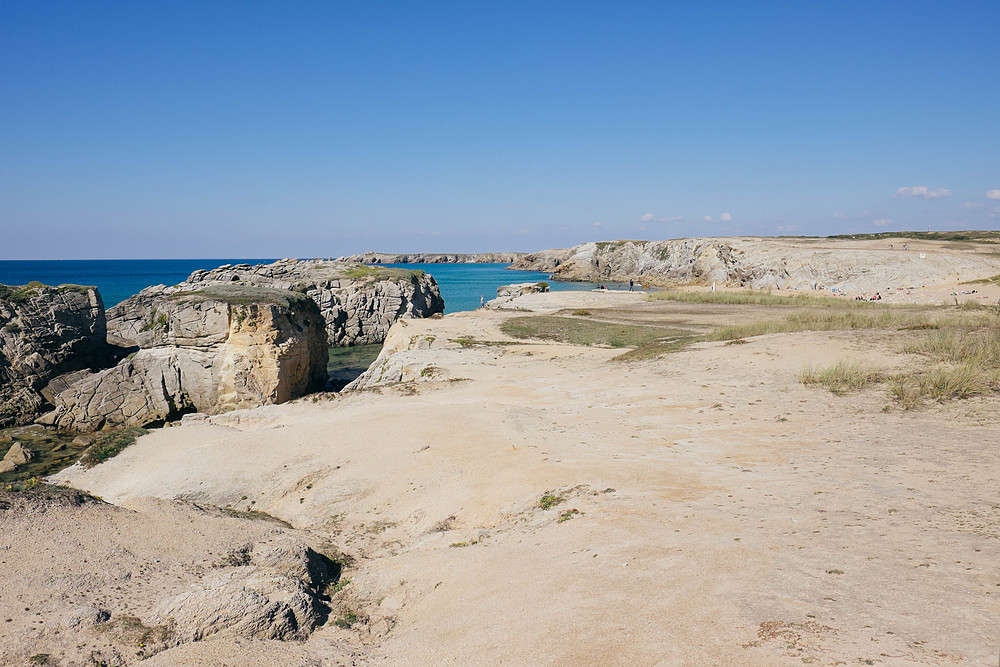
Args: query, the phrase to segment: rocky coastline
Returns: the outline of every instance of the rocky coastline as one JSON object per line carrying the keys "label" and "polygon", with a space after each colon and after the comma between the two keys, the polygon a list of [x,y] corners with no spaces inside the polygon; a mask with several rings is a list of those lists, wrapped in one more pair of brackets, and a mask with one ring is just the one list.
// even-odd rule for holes
{"label": "rocky coastline", "polygon": [[830,290],[858,292],[938,284],[952,280],[963,281],[1000,274],[1000,257],[990,253],[990,244],[953,247],[939,243],[915,242],[896,249],[886,241],[854,241],[842,239],[727,237],[678,239],[659,241],[618,241],[585,243],[571,248],[546,250],[527,254],[512,265],[511,269],[548,272],[555,280],[604,282],[636,280],[648,286],[696,286],[743,287],[760,289]]}
{"label": "rocky coastline", "polygon": [[338,261],[368,264],[391,264],[462,263],[514,263],[529,253],[517,252],[456,253],[382,253],[370,251],[369,252],[352,255],[339,258]]}

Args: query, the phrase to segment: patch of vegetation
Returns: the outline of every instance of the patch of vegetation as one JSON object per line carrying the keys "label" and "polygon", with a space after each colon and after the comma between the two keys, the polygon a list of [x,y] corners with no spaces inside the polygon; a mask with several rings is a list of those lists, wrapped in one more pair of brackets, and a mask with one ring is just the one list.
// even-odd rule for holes
{"label": "patch of vegetation", "polygon": [[991,277],[962,282],[959,284],[966,285],[975,285],[996,284],[1000,285],[1000,274]]}
{"label": "patch of vegetation", "polygon": [[870,385],[882,382],[885,378],[884,374],[879,371],[852,360],[842,360],[831,366],[822,369],[810,367],[805,368],[800,375],[800,381],[807,385],[819,385],[838,395],[860,390]]}
{"label": "patch of vegetation", "polygon": [[219,567],[242,567],[250,565],[252,560],[251,547],[248,545],[232,551],[224,557]]}
{"label": "patch of vegetation", "polygon": [[344,590],[352,581],[349,577],[348,579],[341,579],[335,582],[331,582],[327,587],[325,593],[328,597],[332,597]]}
{"label": "patch of vegetation", "polygon": [[748,344],[746,343],[750,342],[745,339],[741,338],[730,340],[725,343],[726,346],[735,345]]}
{"label": "patch of vegetation", "polygon": [[225,508],[218,508],[220,512],[228,516],[236,518],[271,522],[287,528],[294,527],[288,522],[265,512],[251,509],[245,510],[240,510],[227,507]]}
{"label": "patch of vegetation", "polygon": [[584,514],[577,509],[573,508],[568,510],[562,511],[559,516],[557,523],[562,523],[571,519],[575,516]]}
{"label": "patch of vegetation", "polygon": [[471,546],[478,544],[478,540],[473,540],[471,541],[466,541],[454,542],[448,545],[450,547],[461,548]]}
{"label": "patch of vegetation", "polygon": [[356,623],[359,621],[359,617],[356,612],[348,610],[343,613],[340,618],[336,619],[334,622],[335,626],[345,629],[349,629]]}
{"label": "patch of vegetation", "polygon": [[882,303],[866,301],[857,301],[845,298],[799,294],[774,294],[769,291],[755,290],[727,291],[692,291],[665,290],[647,293],[647,301],[673,301],[689,303],[702,303],[732,305],[795,306],[831,307],[840,308],[898,308],[906,306],[890,306]]}
{"label": "patch of vegetation", "polygon": [[0,300],[8,301],[15,304],[20,304],[26,302],[40,290],[49,287],[35,280],[26,285],[20,286],[11,286],[0,284]]}
{"label": "patch of vegetation", "polygon": [[440,374],[441,369],[437,367],[432,365],[423,368],[420,372],[420,377],[425,378],[432,378],[439,374]]}
{"label": "patch of vegetation", "polygon": [[134,444],[137,438],[148,433],[146,429],[135,427],[130,427],[108,433],[99,437],[80,459],[80,463],[86,468],[90,468],[119,454],[123,449]]}
{"label": "patch of vegetation", "polygon": [[94,628],[99,631],[113,632],[122,643],[138,646],[147,656],[165,648],[173,633],[173,629],[170,625],[150,626],[145,625],[138,617],[125,615],[96,624]]}
{"label": "patch of vegetation", "polygon": [[307,295],[299,291],[285,290],[254,286],[234,285],[212,285],[199,290],[173,293],[168,297],[172,302],[183,303],[194,301],[218,301],[234,306],[275,305],[286,308],[296,305],[306,305],[312,301]]}
{"label": "patch of vegetation", "polygon": [[155,310],[146,322],[145,321],[139,331],[144,332],[159,328],[167,328],[167,318],[166,314],[161,314],[157,317]]}
{"label": "patch of vegetation", "polygon": [[545,493],[539,500],[537,504],[538,509],[547,510],[565,501],[565,499],[562,495],[558,495],[551,493]]}
{"label": "patch of vegetation", "polygon": [[574,310],[571,314],[575,316],[587,316],[591,315],[591,311],[584,309],[576,309],[578,310]]}
{"label": "patch of vegetation", "polygon": [[4,331],[14,334],[18,334],[21,330],[21,326],[16,321],[11,321],[4,325]]}
{"label": "patch of vegetation", "polygon": [[424,275],[424,271],[407,269],[395,267],[386,267],[378,266],[360,265],[347,270],[344,274],[345,277],[357,279],[371,279],[374,281],[389,280],[398,282],[405,281],[416,284]]}
{"label": "patch of vegetation", "polygon": [[548,282],[542,281],[540,281],[536,283],[536,287],[540,289],[539,290],[543,291],[547,291],[548,290],[550,286]]}
{"label": "patch of vegetation", "polygon": [[472,338],[464,337],[460,338],[451,339],[451,342],[459,344],[463,348],[505,346],[517,345],[518,343],[510,341],[497,341],[483,340]]}
{"label": "patch of vegetation", "polygon": [[501,325],[502,332],[514,338],[550,340],[578,345],[599,346],[617,348],[634,348],[631,352],[618,356],[618,360],[634,360],[652,357],[682,348],[694,338],[694,334],[688,330],[652,325],[627,324],[577,319],[555,315],[539,315],[514,318],[508,320]]}
{"label": "patch of vegetation", "polygon": [[49,664],[50,656],[49,654],[39,653],[38,654],[34,654],[29,657],[29,663],[33,665],[45,665]]}

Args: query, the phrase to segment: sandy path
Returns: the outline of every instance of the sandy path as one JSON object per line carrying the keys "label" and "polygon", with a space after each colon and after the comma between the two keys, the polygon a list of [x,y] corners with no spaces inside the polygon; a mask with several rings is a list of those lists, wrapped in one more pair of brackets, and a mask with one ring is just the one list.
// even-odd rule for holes
{"label": "sandy path", "polygon": [[[441,369],[411,390],[387,388],[315,403],[307,401],[155,432],[112,461],[85,473],[72,468],[60,478],[118,503],[145,496],[179,497],[262,509],[335,542],[361,558],[343,600],[371,620],[365,630],[324,627],[302,646],[320,661],[331,642],[358,641],[373,664],[452,664],[997,664],[1000,611],[1000,433],[996,427],[997,399],[966,401],[911,414],[881,411],[887,400],[878,391],[842,398],[797,383],[802,365],[863,356],[884,365],[906,364],[896,342],[877,332],[780,334],[742,345],[706,344],[653,361],[626,365],[608,361],[617,351],[549,344],[460,348],[447,339],[468,336],[497,341],[503,313],[479,313],[406,323],[412,333],[436,337],[430,349],[408,351],[413,363]],[[534,506],[547,491],[565,495],[564,502],[545,512]],[[572,293],[560,293],[558,307],[571,307]],[[567,508],[583,513],[558,522]]]}

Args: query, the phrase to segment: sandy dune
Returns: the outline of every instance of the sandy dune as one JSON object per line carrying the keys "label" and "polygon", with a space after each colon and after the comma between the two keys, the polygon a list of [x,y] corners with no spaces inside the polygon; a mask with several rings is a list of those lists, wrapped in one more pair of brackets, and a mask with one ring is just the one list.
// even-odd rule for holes
{"label": "sandy dune", "polygon": [[[914,362],[900,351],[899,332],[777,334],[734,346],[710,342],[651,361],[625,364],[608,361],[620,351],[552,343],[458,345],[454,338],[504,341],[497,324],[519,312],[478,312],[405,323],[406,336],[434,340],[401,353],[417,382],[227,415],[152,433],[111,461],[88,471],[68,469],[58,479],[130,507],[146,496],[261,509],[335,544],[358,559],[334,603],[368,621],[345,630],[329,623],[300,644],[211,639],[158,653],[154,664],[212,664],[244,655],[291,664],[884,664],[996,664],[1000,639],[1000,497],[997,492],[1000,451],[996,398],[962,401],[914,413],[882,412],[887,398],[878,390],[841,398],[796,380],[803,365],[857,357],[895,368]],[[637,295],[562,293],[524,297],[520,307],[607,306],[644,309]],[[656,304],[661,316],[692,317],[690,304]],[[545,493],[565,498],[549,510],[536,507]],[[705,318],[723,318],[725,310],[709,308]]]}

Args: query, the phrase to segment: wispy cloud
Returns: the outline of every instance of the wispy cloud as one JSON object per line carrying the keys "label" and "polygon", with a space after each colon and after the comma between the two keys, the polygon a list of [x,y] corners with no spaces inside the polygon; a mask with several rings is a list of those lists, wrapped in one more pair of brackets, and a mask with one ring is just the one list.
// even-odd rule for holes
{"label": "wispy cloud", "polygon": [[881,218],[883,219],[877,219],[873,220],[873,224],[877,226],[882,227],[886,226],[892,223],[892,219]]}
{"label": "wispy cloud", "polygon": [[719,218],[721,222],[731,222],[733,221],[733,217],[730,213],[726,212],[725,212],[720,215],[720,218]]}
{"label": "wispy cloud", "polygon": [[599,221],[595,221],[592,225],[593,227],[598,228],[603,226],[603,222]]}
{"label": "wispy cloud", "polygon": [[931,189],[926,186],[915,186],[913,187],[901,187],[896,190],[894,197],[899,198],[910,198],[937,199],[950,197],[952,193],[949,189],[945,188]]}
{"label": "wispy cloud", "polygon": [[845,220],[849,217],[847,215],[846,213],[842,211],[837,211],[839,212],[835,212],[832,216],[834,219]]}
{"label": "wispy cloud", "polygon": [[960,209],[970,210],[975,209],[979,209],[983,207],[982,203],[967,202],[959,206]]}
{"label": "wispy cloud", "polygon": [[707,215],[703,217],[703,220],[706,222],[713,222],[714,220],[712,217],[712,216]]}
{"label": "wispy cloud", "polygon": [[651,213],[645,213],[639,218],[643,222],[647,222],[651,221],[656,217]]}
{"label": "wispy cloud", "polygon": [[1000,200],[1000,189],[994,189],[987,192],[986,195],[987,198],[993,200]]}

